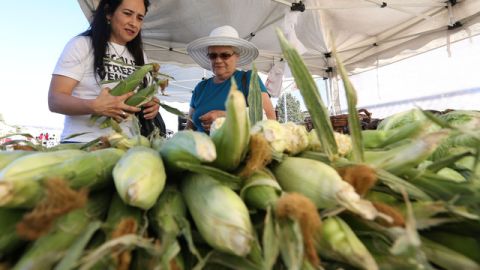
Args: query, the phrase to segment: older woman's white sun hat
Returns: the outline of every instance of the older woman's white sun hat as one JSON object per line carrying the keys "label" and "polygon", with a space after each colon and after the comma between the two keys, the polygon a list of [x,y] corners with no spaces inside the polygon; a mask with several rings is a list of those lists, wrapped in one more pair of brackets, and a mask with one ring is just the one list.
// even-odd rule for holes
{"label": "older woman's white sun hat", "polygon": [[236,66],[244,66],[250,64],[255,59],[256,59],[259,53],[257,47],[252,43],[246,40],[239,38],[238,32],[232,26],[226,25],[213,29],[208,37],[203,37],[190,42],[187,46],[187,52],[195,62],[205,69],[211,70],[211,63],[207,55],[209,46],[232,46],[238,49],[239,59]]}

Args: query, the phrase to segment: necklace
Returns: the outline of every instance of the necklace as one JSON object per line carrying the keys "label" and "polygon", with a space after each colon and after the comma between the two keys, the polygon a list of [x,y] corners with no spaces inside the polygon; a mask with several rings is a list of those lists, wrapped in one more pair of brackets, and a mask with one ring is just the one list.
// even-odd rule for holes
{"label": "necklace", "polygon": [[116,53],[117,57],[119,57],[123,56],[123,55],[125,52],[127,48],[126,46],[122,46],[124,47],[122,53],[118,53],[118,52],[115,47],[114,44],[113,45],[110,41],[109,43],[108,41],[109,47],[112,47],[114,52]]}

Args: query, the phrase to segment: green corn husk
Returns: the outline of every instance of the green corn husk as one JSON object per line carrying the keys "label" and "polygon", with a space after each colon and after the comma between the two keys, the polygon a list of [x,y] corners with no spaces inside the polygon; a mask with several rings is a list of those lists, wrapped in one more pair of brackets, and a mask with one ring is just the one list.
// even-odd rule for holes
{"label": "green corn husk", "polygon": [[[181,193],[177,187],[173,185],[168,185],[162,193],[153,208],[148,211],[149,226],[153,229],[153,231],[162,244],[161,247],[163,251],[159,259],[153,258],[147,254],[138,254],[139,262],[142,263],[150,264],[149,270],[156,265],[162,265],[162,269],[185,269],[182,256],[177,237],[183,234],[182,230],[185,230],[185,223],[187,220],[187,209]],[[179,268],[172,267],[172,263],[174,265]]]}
{"label": "green corn husk", "polygon": [[396,113],[387,117],[381,121],[378,125],[377,130],[391,130],[400,128],[404,128],[405,126],[415,122],[420,122],[427,127],[426,132],[433,132],[438,130],[440,127],[428,119],[421,109],[417,108],[411,109]]}
{"label": "green corn husk", "polygon": [[337,216],[333,216],[323,220],[322,227],[322,236],[320,241],[316,243],[317,251],[323,256],[349,264],[362,269],[375,270],[379,268],[375,260],[370,252],[355,234],[348,224],[339,217]]}
{"label": "green corn husk", "polygon": [[148,73],[153,71],[155,72],[159,70],[160,66],[156,63],[149,63],[151,64],[146,64],[137,69],[126,78],[121,81],[114,87],[110,90],[110,94],[115,96],[119,96],[127,93],[133,91],[136,87],[142,83],[144,78]]}
{"label": "green corn husk", "polygon": [[95,234],[101,227],[102,223],[100,220],[95,220],[97,221],[90,222],[87,227],[82,233],[76,240],[65,253],[63,257],[55,266],[54,270],[70,270],[75,269],[77,262],[83,254],[84,251],[88,244],[92,239]]}
{"label": "green corn husk", "polygon": [[196,164],[187,162],[177,161],[176,164],[179,167],[194,173],[204,174],[214,178],[215,179],[233,190],[240,190],[241,186],[242,179],[238,176],[224,171],[215,167],[202,164]]}
{"label": "green corn husk", "polygon": [[148,147],[150,146],[150,142],[147,137],[140,135],[136,135],[131,137],[127,137],[124,135],[120,133],[112,133],[107,139],[109,143],[111,146],[125,151],[135,146],[143,146]]}
{"label": "green corn husk", "polygon": [[297,85],[312,119],[313,125],[321,142],[324,147],[324,150],[330,160],[333,160],[338,151],[337,148],[333,133],[333,129],[327,108],[324,104],[314,81],[306,66],[298,53],[293,46],[290,45],[281,31],[277,28],[276,32],[279,39],[283,54],[287,61]]}
{"label": "green corn husk", "polygon": [[113,170],[113,176],[116,189],[118,193],[124,202],[129,205],[138,207],[146,210],[150,208],[154,205],[165,185],[166,179],[166,175],[163,162],[158,152],[150,148],[142,146],[136,146],[129,149],[116,164]]}
{"label": "green corn husk", "polygon": [[166,140],[161,146],[159,152],[165,164],[166,168],[169,172],[176,173],[184,170],[176,165],[176,162],[181,161],[197,164],[211,162],[215,160],[217,156],[215,145],[210,137],[204,133],[197,132],[190,130],[181,130],[173,135],[170,139]]}
{"label": "green corn husk", "polygon": [[26,242],[18,236],[16,232],[16,225],[22,218],[25,213],[25,211],[18,209],[10,209],[0,208],[0,220],[1,218],[0,227],[0,262],[7,256],[23,245]]}
{"label": "green corn husk", "polygon": [[387,146],[387,145],[395,143],[405,139],[412,139],[417,138],[422,134],[424,134],[425,125],[424,121],[414,121],[416,122],[407,123],[403,127],[395,129],[381,130],[380,129],[374,130],[362,130],[363,146],[367,149],[382,148]]}
{"label": "green corn husk", "polygon": [[226,116],[225,120],[221,126],[216,128],[216,130],[212,130],[210,135],[215,145],[217,157],[213,163],[214,166],[227,171],[231,171],[237,168],[246,155],[250,138],[250,124],[246,107],[245,98],[242,92],[238,90],[234,79],[232,77],[232,85],[225,104],[226,110]]}
{"label": "green corn husk", "polygon": [[338,55],[336,49],[335,44],[333,44],[333,54],[336,62],[337,68],[339,74],[342,79],[344,87],[346,94],[347,103],[348,107],[348,124],[349,132],[351,135],[352,146],[351,157],[352,160],[359,163],[364,163],[363,142],[359,118],[358,111],[356,107],[357,103],[357,96],[356,91],[348,76],[347,71],[342,61]]}
{"label": "green corn husk", "polygon": [[62,150],[53,152],[39,152],[21,157],[12,162],[7,166],[0,171],[0,181],[11,181],[21,179],[34,180],[38,179],[40,175],[47,171],[53,166],[62,162],[71,157],[86,154],[86,152],[81,150],[73,149],[66,150]]}
{"label": "green corn husk", "polygon": [[473,260],[447,247],[430,240],[426,238],[422,237],[421,239],[422,243],[421,248],[426,255],[429,260],[444,269],[450,269],[454,270],[458,269],[467,270],[476,270],[480,269],[480,265]]}
{"label": "green corn husk", "polygon": [[272,169],[273,172],[282,189],[287,192],[297,192],[309,198],[319,209],[330,208],[341,205],[367,219],[373,219],[380,215],[380,214],[369,201],[364,200],[358,195],[350,184],[342,180],[340,176],[335,169],[321,162],[311,159],[296,157],[288,157]]}
{"label": "green corn husk", "polygon": [[153,83],[143,88],[138,90],[134,95],[128,98],[125,102],[127,105],[139,107],[146,103],[150,101],[157,92],[158,88],[158,84],[154,81]]}
{"label": "green corn husk", "polygon": [[[141,230],[143,212],[141,209],[125,204],[117,193],[113,192],[113,194],[109,205],[107,206],[108,210],[107,216],[102,225],[102,234],[97,235],[101,240],[94,242],[92,246],[89,247],[88,252],[90,254],[94,253],[102,246],[108,245],[109,241],[115,241],[115,239],[124,235],[122,234],[138,234]],[[109,269],[112,267],[116,268],[118,266],[112,256],[92,256],[87,264],[91,266],[87,269]],[[128,219],[128,225],[122,223]],[[127,229],[135,231],[124,231]],[[85,268],[85,265],[81,266]]]}
{"label": "green corn husk", "polygon": [[252,64],[252,69],[249,87],[248,98],[247,96],[249,107],[249,118],[252,125],[254,125],[263,119],[263,114],[262,95],[258,79],[258,75],[257,70],[255,64]]}
{"label": "green corn husk", "polygon": [[84,155],[76,156],[67,160],[62,163],[52,167],[50,171],[44,175],[45,178],[58,177],[68,181],[69,186],[75,189],[86,187],[90,190],[96,190],[104,187],[108,185],[112,182],[112,171],[115,165],[125,152],[126,151],[115,148],[107,148],[89,152]]}
{"label": "green corn husk", "polygon": [[267,168],[262,170],[256,171],[253,175],[246,179],[242,188],[240,192],[241,197],[250,208],[266,210],[270,206],[276,202],[280,196],[282,191],[280,186],[271,172]]}
{"label": "green corn husk", "polygon": [[415,167],[428,158],[442,140],[448,136],[448,131],[440,131],[425,135],[421,138],[412,141],[411,143],[402,145],[385,151],[365,151],[365,158],[367,163],[372,165],[377,168],[381,168],[397,175],[400,175],[408,169]]}
{"label": "green corn husk", "polygon": [[63,216],[59,217],[51,231],[34,242],[21,257],[11,270],[48,270],[52,269],[53,265],[61,259],[68,248],[83,234],[89,223],[95,220],[103,215],[108,204],[110,197],[102,193],[96,194],[90,198],[86,206],[82,208],[71,211]]}
{"label": "green corn husk", "polygon": [[169,235],[178,236],[181,232],[181,226],[179,222],[180,219],[185,219],[187,213],[186,206],[181,193],[176,186],[168,185],[164,190],[155,204],[153,208],[149,210],[148,216],[152,227],[158,238],[162,239],[162,236]]}
{"label": "green corn husk", "polygon": [[422,231],[422,236],[431,240],[437,243],[445,246],[457,252],[466,256],[480,264],[480,253],[478,252],[480,249],[480,236],[472,232],[465,229],[463,232],[469,232],[471,235],[463,235],[458,232],[458,233],[439,230],[432,229],[434,230],[428,230]]}
{"label": "green corn husk", "polygon": [[133,207],[124,203],[120,196],[116,193],[114,193],[111,200],[108,210],[107,216],[105,221],[103,227],[107,240],[112,239],[112,233],[117,227],[123,219],[130,218],[136,221],[137,228],[137,232],[140,231],[140,226],[142,219],[142,210],[136,207]]}
{"label": "green corn husk", "polygon": [[[120,96],[135,90],[138,86],[142,84],[145,77],[149,72],[157,72],[160,68],[159,64],[155,63],[149,63],[151,64],[146,64],[137,69],[126,78],[117,83],[110,91],[109,93],[114,96]],[[93,124],[102,116],[93,114],[89,119],[90,124]]]}
{"label": "green corn husk", "polygon": [[214,179],[205,175],[190,173],[183,178],[181,188],[186,204],[201,235],[210,246],[220,251],[239,256],[245,256],[251,252],[254,235],[253,228],[247,208],[242,200],[235,192],[221,184]]}
{"label": "green corn husk", "polygon": [[0,151],[0,171],[4,168],[10,163],[19,158],[25,155],[36,153],[35,151],[15,150],[11,151]]}
{"label": "green corn husk", "polygon": [[405,171],[405,175],[408,180],[433,198],[441,200],[448,201],[455,199],[456,204],[463,205],[468,205],[476,208],[478,213],[478,205],[480,205],[480,182],[476,181],[454,182],[439,175],[427,170],[419,170],[413,168]]}
{"label": "green corn husk", "polygon": [[0,172],[0,206],[12,208],[28,208],[33,207],[43,194],[43,190],[40,181],[45,173],[49,172],[53,166],[61,163],[68,159],[76,156],[85,155],[85,151],[73,149],[61,150],[53,152],[39,152],[21,157],[12,162]]}

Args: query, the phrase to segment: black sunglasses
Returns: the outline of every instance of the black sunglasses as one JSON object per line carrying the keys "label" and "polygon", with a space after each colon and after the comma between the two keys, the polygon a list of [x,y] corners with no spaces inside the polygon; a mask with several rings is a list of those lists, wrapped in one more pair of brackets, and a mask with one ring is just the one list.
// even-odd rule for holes
{"label": "black sunglasses", "polygon": [[219,57],[223,60],[227,60],[228,59],[235,54],[234,52],[230,53],[224,52],[220,53],[208,53],[207,56],[210,60],[214,60],[218,57]]}

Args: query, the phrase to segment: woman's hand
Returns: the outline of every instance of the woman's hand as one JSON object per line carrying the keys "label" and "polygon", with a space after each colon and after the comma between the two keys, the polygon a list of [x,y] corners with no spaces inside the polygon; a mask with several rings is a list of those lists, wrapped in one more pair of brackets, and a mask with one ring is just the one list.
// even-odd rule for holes
{"label": "woman's hand", "polygon": [[152,119],[156,118],[155,117],[158,113],[160,107],[159,103],[159,99],[157,97],[153,97],[151,101],[148,102],[143,105],[143,110],[144,118],[148,120]]}
{"label": "woman's hand", "polygon": [[224,117],[226,116],[226,112],[221,110],[212,110],[199,117],[200,120],[202,124],[203,129],[208,133],[210,130],[211,124],[219,117]]}
{"label": "woman's hand", "polygon": [[102,115],[114,118],[116,121],[120,122],[124,120],[130,114],[140,111],[140,109],[134,106],[130,106],[124,103],[126,99],[127,99],[134,94],[134,92],[130,92],[120,96],[112,96],[109,92],[109,88],[103,88],[100,93],[98,97],[93,101],[93,106],[94,114]]}

